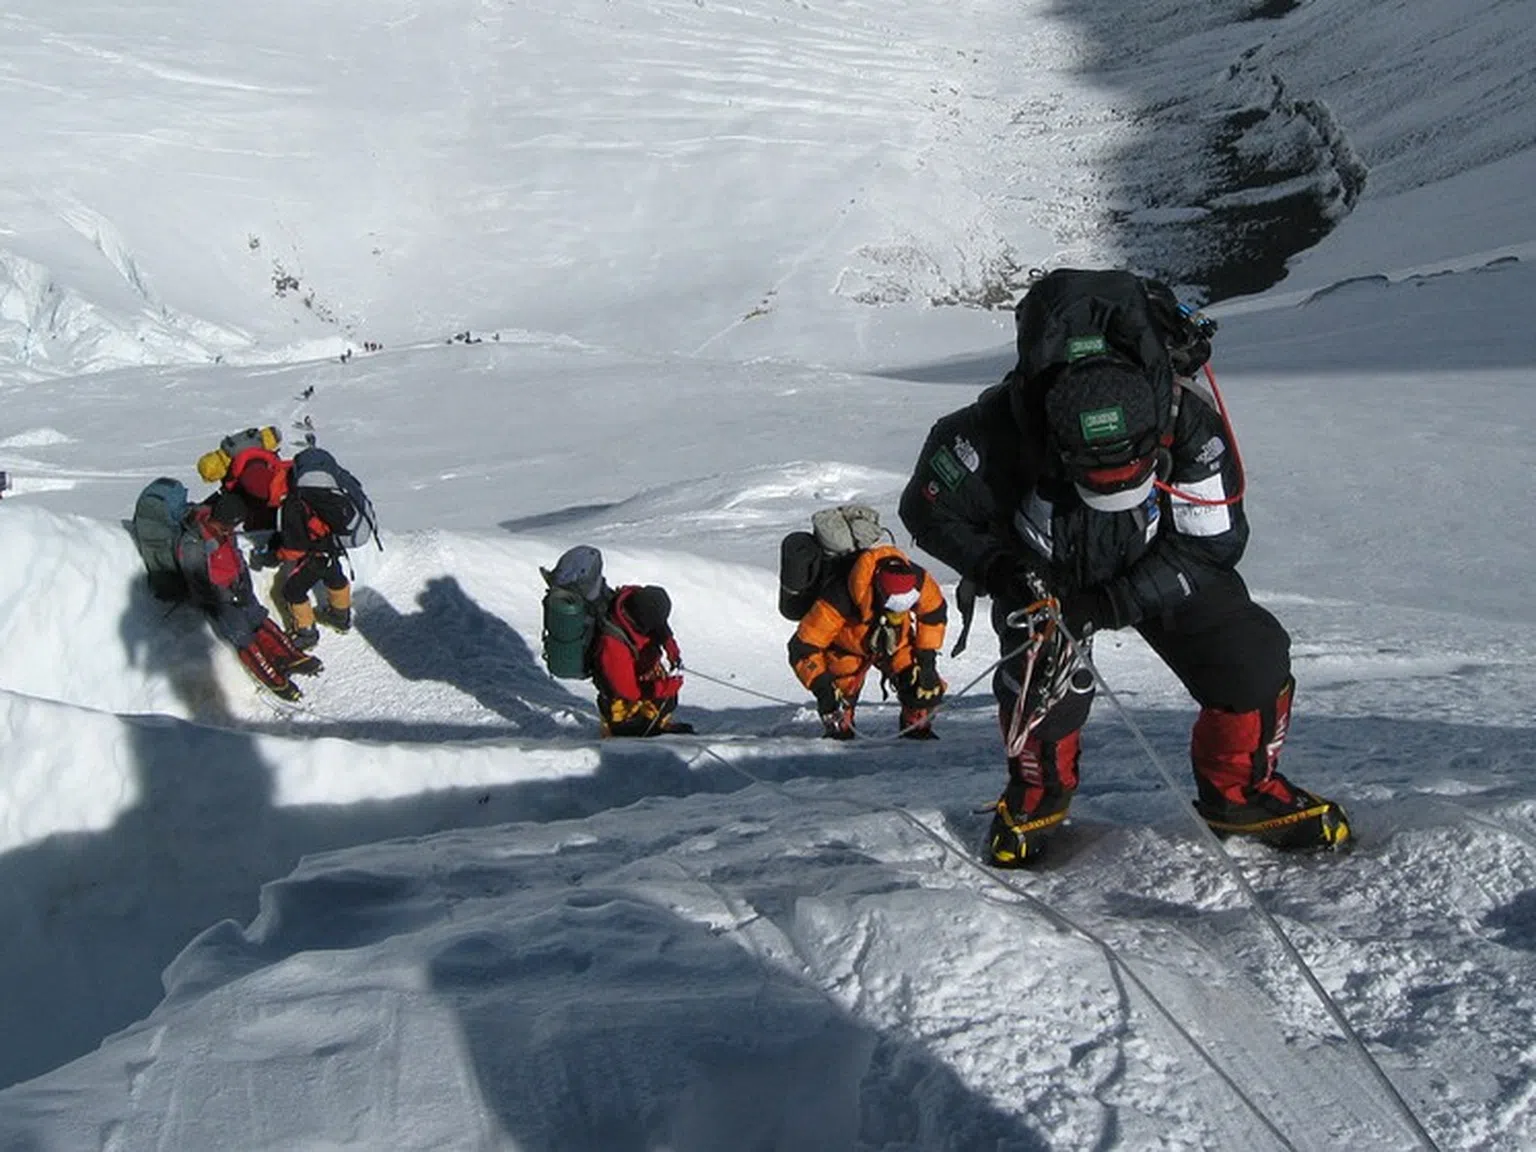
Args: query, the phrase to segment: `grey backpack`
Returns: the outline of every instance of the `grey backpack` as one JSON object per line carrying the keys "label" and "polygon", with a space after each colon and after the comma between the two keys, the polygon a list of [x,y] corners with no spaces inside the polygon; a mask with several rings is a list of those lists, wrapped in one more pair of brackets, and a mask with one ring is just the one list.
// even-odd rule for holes
{"label": "grey backpack", "polygon": [[849,504],[821,510],[812,515],[812,533],[826,554],[831,557],[842,556],[874,546],[881,540],[883,534],[877,510],[862,504]]}
{"label": "grey backpack", "polygon": [[833,562],[878,544],[886,532],[880,526],[878,511],[866,505],[850,504],[820,510],[812,515],[812,532],[794,531],[782,538],[780,551],[778,608],[783,618],[798,622],[816,601],[826,580],[840,568]]}

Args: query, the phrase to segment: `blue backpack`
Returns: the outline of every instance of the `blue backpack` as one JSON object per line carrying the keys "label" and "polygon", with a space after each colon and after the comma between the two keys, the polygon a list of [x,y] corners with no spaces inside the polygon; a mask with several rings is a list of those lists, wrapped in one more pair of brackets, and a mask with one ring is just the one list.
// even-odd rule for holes
{"label": "blue backpack", "polygon": [[185,484],[173,478],[159,477],[145,487],[136,502],[130,530],[147,573],[151,593],[159,600],[179,601],[188,598],[189,590],[177,558],[177,549],[188,508],[188,496]]}

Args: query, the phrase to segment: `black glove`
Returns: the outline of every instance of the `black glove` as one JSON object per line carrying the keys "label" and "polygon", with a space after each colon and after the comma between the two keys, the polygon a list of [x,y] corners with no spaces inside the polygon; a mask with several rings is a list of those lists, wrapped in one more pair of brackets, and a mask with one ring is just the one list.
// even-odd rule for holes
{"label": "black glove", "polygon": [[929,650],[918,650],[915,655],[915,661],[912,667],[912,686],[914,699],[923,707],[932,707],[942,699],[947,686],[936,670],[936,652]]}
{"label": "black glove", "polygon": [[270,548],[259,548],[252,551],[248,560],[248,565],[251,570],[256,571],[277,567],[280,562],[278,558]]}
{"label": "black glove", "polygon": [[1082,639],[1093,631],[1117,628],[1117,616],[1113,602],[1109,594],[1101,589],[1086,589],[1070,595],[1062,605],[1063,620],[1067,629],[1075,638]]}
{"label": "black glove", "polygon": [[818,713],[824,717],[839,711],[842,705],[842,700],[830,673],[823,673],[815,678],[809,687],[816,700]]}
{"label": "black glove", "polygon": [[1049,587],[1042,570],[1043,562],[1031,557],[1016,553],[1001,553],[988,564],[981,583],[993,599],[1022,607],[1049,595]]}
{"label": "black glove", "polygon": [[823,726],[823,736],[837,740],[851,740],[856,735],[852,725],[852,710],[835,686],[831,673],[824,673],[812,680],[811,689],[816,698],[819,717]]}

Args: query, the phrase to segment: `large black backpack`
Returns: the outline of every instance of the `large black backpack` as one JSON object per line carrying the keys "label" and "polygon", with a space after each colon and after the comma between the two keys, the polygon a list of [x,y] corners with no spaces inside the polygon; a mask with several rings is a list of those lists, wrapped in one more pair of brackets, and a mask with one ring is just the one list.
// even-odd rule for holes
{"label": "large black backpack", "polygon": [[1122,270],[1056,269],[1035,280],[1015,308],[1018,362],[1013,379],[1035,403],[1040,401],[1046,391],[1070,377],[1073,366],[1086,361],[1111,359],[1143,371],[1152,386],[1163,424],[1159,431],[1170,432],[1174,409],[1173,369],[1166,345],[1175,334],[1169,327],[1183,321],[1176,301],[1167,289]]}
{"label": "large black backpack", "polygon": [[293,457],[290,488],[331,530],[337,542],[344,548],[353,549],[373,540],[382,551],[373,505],[355,476],[339,464],[331,452],[311,445]]}
{"label": "large black backpack", "polygon": [[151,593],[159,600],[178,601],[188,598],[189,589],[177,557],[177,544],[181,537],[188,508],[188,493],[183,483],[173,478],[161,477],[154,480],[143,489],[136,502],[130,530],[146,570]]}

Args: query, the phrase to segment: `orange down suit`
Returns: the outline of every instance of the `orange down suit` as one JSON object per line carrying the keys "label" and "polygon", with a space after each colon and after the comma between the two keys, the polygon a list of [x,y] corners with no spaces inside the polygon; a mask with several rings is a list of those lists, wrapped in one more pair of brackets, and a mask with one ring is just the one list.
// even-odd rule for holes
{"label": "orange down suit", "polygon": [[[870,667],[876,667],[899,688],[907,680],[919,649],[937,654],[943,643],[947,620],[947,605],[938,583],[894,546],[880,545],[857,553],[845,581],[834,581],[806,613],[789,644],[789,661],[799,681],[809,689],[821,674],[829,672],[840,695],[850,702],[857,700]],[[902,613],[894,624],[887,620],[872,582],[877,564],[890,556],[907,563],[917,572],[919,597],[914,609]]]}

